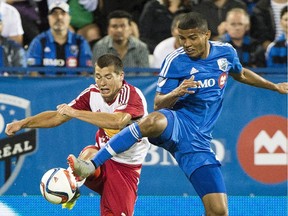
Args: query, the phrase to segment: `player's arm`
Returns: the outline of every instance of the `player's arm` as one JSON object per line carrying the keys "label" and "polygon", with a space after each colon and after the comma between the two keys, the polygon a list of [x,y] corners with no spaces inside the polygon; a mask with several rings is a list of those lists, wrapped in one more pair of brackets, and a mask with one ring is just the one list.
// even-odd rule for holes
{"label": "player's arm", "polygon": [[179,98],[180,97],[185,95],[186,94],[192,94],[196,92],[192,90],[189,88],[194,88],[198,86],[199,84],[198,82],[194,80],[194,76],[190,76],[192,77],[189,79],[185,79],[180,85],[170,92],[166,94],[164,94],[157,92],[154,101],[154,110],[158,110],[164,108],[172,108]]}
{"label": "player's arm", "polygon": [[261,88],[269,89],[270,90],[276,91],[282,94],[287,94],[288,92],[288,84],[287,82],[279,83],[274,83],[267,80],[260,76],[254,72],[246,68],[242,68],[244,69],[240,72],[242,73],[230,73],[231,76],[236,80],[242,83]]}
{"label": "player's arm", "polygon": [[28,117],[24,119],[17,121],[12,122],[6,125],[5,133],[9,136],[13,135],[18,131],[24,128],[48,128],[55,127],[71,119],[70,117],[61,115],[56,111],[45,111],[34,116]]}
{"label": "player's arm", "polygon": [[129,113],[119,112],[111,113],[99,112],[95,112],[80,110],[75,109],[66,104],[62,104],[58,106],[57,105],[57,110],[60,114],[70,116],[68,117],[76,118],[83,121],[90,123],[97,126],[97,127],[111,129],[121,129],[127,126],[127,124],[131,122],[130,121],[132,117]]}

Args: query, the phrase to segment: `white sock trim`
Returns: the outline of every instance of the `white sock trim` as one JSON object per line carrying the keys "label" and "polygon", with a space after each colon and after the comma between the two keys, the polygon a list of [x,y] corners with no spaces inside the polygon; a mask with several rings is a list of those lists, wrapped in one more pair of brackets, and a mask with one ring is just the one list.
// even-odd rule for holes
{"label": "white sock trim", "polygon": [[116,153],[111,147],[108,142],[105,147],[105,148],[108,152],[110,155],[115,156],[116,154]]}
{"label": "white sock trim", "polygon": [[129,126],[129,129],[131,133],[135,139],[139,140],[139,135],[135,125],[133,124]]}

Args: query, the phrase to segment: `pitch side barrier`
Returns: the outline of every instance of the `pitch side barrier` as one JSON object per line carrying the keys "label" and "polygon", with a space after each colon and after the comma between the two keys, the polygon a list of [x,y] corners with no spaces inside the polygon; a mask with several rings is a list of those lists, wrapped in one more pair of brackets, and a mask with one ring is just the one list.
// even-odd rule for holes
{"label": "pitch side barrier", "polygon": [[[17,76],[21,75],[25,76],[29,76],[30,72],[36,71],[41,72],[42,75],[53,76],[59,76],[57,75],[66,76],[78,76],[82,74],[89,75],[87,76],[92,75],[94,71],[94,67],[79,67],[75,68],[61,67],[0,67],[0,76],[12,76],[16,75]],[[153,76],[157,75],[160,70],[159,68],[150,68],[130,67],[125,67],[124,70],[127,76]],[[261,74],[287,74],[287,68],[250,68],[255,72]]]}

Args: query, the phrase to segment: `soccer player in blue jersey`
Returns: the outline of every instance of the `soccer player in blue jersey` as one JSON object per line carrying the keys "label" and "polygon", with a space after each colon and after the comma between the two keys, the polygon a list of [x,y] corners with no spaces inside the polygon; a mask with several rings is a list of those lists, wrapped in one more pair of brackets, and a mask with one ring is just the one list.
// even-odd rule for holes
{"label": "soccer player in blue jersey", "polygon": [[275,91],[284,94],[288,94],[288,83],[280,83],[276,84],[264,79],[250,70],[242,67],[237,56],[235,49],[229,44],[209,41],[210,33],[207,26],[207,22],[200,13],[191,12],[183,16],[178,25],[180,42],[182,46],[167,56],[162,65],[157,87],[154,107],[156,111],[151,113],[139,121],[125,128],[111,139],[105,147],[90,161],[84,161],[72,155],[68,156],[67,160],[75,175],[83,177],[89,176],[98,167],[108,159],[119,153],[124,151],[143,137],[148,137],[152,143],[169,151],[174,157],[202,200],[206,215],[221,216],[228,215],[226,188],[220,168],[221,165],[210,146],[213,128],[221,112],[224,93],[229,75],[238,81],[246,84]]}

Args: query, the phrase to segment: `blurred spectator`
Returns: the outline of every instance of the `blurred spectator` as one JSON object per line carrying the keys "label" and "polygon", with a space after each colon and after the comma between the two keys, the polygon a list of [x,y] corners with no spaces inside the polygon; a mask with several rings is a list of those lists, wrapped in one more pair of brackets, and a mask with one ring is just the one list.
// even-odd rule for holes
{"label": "blurred spectator", "polygon": [[155,48],[153,54],[153,60],[151,66],[151,67],[156,68],[160,68],[162,64],[163,61],[168,54],[172,52],[176,49],[180,47],[179,41],[178,38],[178,25],[179,21],[183,15],[184,14],[179,14],[174,17],[174,18],[171,25],[171,33],[172,37],[170,37],[160,42]]}
{"label": "blurred spectator", "polygon": [[[26,67],[25,51],[22,47],[21,45],[14,41],[9,39],[2,36],[0,36],[0,67]],[[2,32],[3,26],[2,20],[2,16],[0,13],[0,32]],[[0,70],[0,74],[5,75],[9,75],[9,72],[1,71]],[[13,74],[17,74],[17,72],[13,72]],[[23,72],[19,72],[20,75]]]}
{"label": "blurred spectator", "polygon": [[17,9],[20,14],[23,28],[24,32],[23,39],[23,45],[24,47],[28,47],[28,46],[34,37],[40,33],[40,29],[41,21],[38,11],[38,7],[36,2],[32,0],[6,0],[6,4],[7,3],[13,6]]}
{"label": "blurred spectator", "polygon": [[192,10],[192,2],[185,0],[151,0],[146,3],[139,20],[140,39],[147,44],[150,52],[152,54],[157,44],[163,40],[171,36],[171,24],[173,19],[175,15],[180,14],[178,13],[188,12]]}
{"label": "blurred spectator", "polygon": [[211,39],[214,40],[218,40],[218,34],[220,31],[220,35],[221,35],[225,33],[225,29],[224,22],[225,21],[227,12],[231,10],[233,8],[243,8],[245,11],[247,8],[246,4],[243,1],[239,0],[202,0],[199,5],[194,6],[194,11],[196,11],[202,14],[206,17],[208,24],[208,28],[210,29],[211,33]]}
{"label": "blurred spectator", "polygon": [[146,44],[141,41],[135,37],[131,35],[131,26],[132,16],[127,11],[117,10],[110,13],[108,17],[108,35],[103,38],[96,43],[93,48],[93,65],[101,55],[108,53],[111,53],[119,57],[123,61],[124,67],[149,67],[149,52]]}
{"label": "blurred spectator", "polygon": [[277,38],[281,31],[280,22],[280,12],[283,7],[288,5],[287,0],[259,0],[253,9],[253,11],[251,15],[251,36],[255,38],[261,42],[264,49],[266,50],[268,45]]}
{"label": "blurred spectator", "polygon": [[[91,45],[101,38],[101,33],[100,29],[96,23],[95,22],[95,12],[98,5],[98,0],[64,0],[70,7],[70,14],[71,18],[70,25],[72,31],[77,33],[78,34],[83,36]],[[54,0],[48,0],[48,5],[50,5]]]}
{"label": "blurred spectator", "polygon": [[259,42],[249,36],[250,23],[250,19],[249,15],[245,9],[239,8],[233,8],[227,13],[225,25],[225,31],[228,32],[218,38],[220,41],[229,43],[236,49],[239,59],[241,63],[244,67],[265,67],[265,57],[264,55],[265,51]]}
{"label": "blurred spectator", "polygon": [[[69,6],[66,2],[56,1],[49,6],[49,13],[48,18],[50,29],[40,34],[33,39],[29,47],[27,52],[28,62],[28,66],[40,66],[63,67],[69,67],[73,68],[78,67],[91,67],[92,52],[88,43],[82,36],[76,34],[69,31],[70,18],[69,11]],[[34,71],[31,75],[35,75]],[[57,74],[62,74],[58,72]]]}
{"label": "blurred spectator", "polygon": [[105,36],[107,33],[107,25],[108,27],[107,19],[108,15],[112,12],[116,10],[123,10],[131,14],[133,22],[132,23],[132,27],[136,29],[132,29],[132,35],[139,38],[138,22],[144,6],[146,2],[151,0],[99,0],[99,4],[98,8],[96,12],[96,20],[97,24],[101,27],[101,31]]}
{"label": "blurred spectator", "polygon": [[24,32],[23,29],[20,15],[16,8],[6,3],[5,0],[0,0],[0,12],[2,15],[3,28],[2,31],[1,36],[9,38],[15,41],[21,45],[23,44],[23,36]]}
{"label": "blurred spectator", "polygon": [[267,66],[270,67],[278,67],[276,68],[282,67],[287,69],[287,48],[288,44],[287,40],[288,32],[288,15],[287,6],[286,6],[281,10],[280,17],[280,23],[283,31],[282,32],[278,39],[277,39],[269,45],[267,49],[266,56]]}

